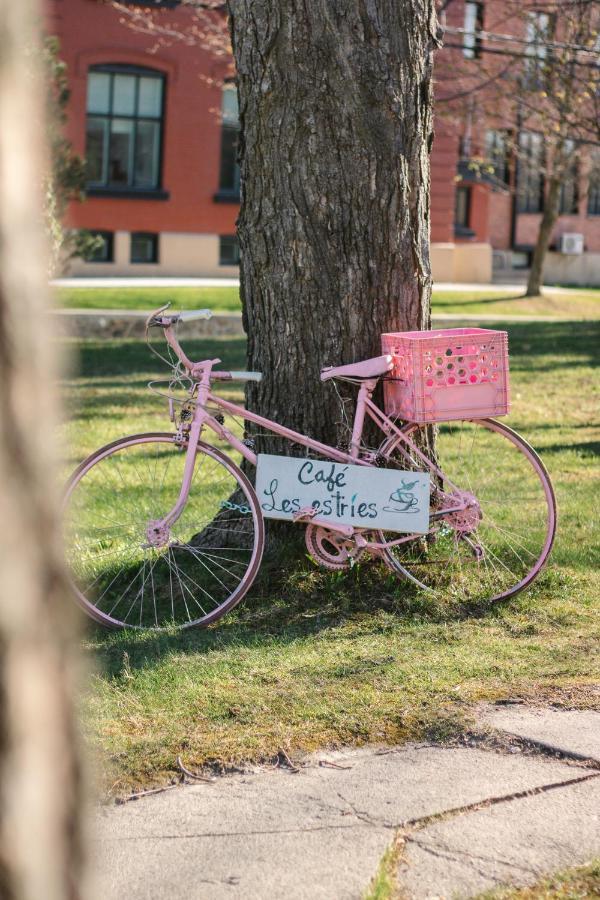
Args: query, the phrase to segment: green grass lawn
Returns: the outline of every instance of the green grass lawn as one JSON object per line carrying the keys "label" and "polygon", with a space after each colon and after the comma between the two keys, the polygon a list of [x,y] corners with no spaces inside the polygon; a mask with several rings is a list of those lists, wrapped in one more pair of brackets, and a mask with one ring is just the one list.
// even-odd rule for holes
{"label": "green grass lawn", "polygon": [[[509,315],[539,315],[574,318],[597,318],[600,314],[600,289],[571,289],[568,294],[547,289],[541,298],[525,298],[516,289],[514,293],[497,291],[492,284],[477,291],[462,292],[456,291],[433,291],[433,313],[441,315],[445,313],[468,315],[474,314]],[[178,288],[60,288],[56,289],[56,304],[64,308],[119,310],[125,309],[150,311],[170,301],[174,310],[203,308],[208,307],[216,313],[241,311],[238,288],[225,287]]]}
{"label": "green grass lawn", "polygon": [[[531,886],[521,888],[507,887],[485,892],[477,895],[473,900],[589,900],[600,896],[600,860],[596,860],[588,865],[571,868],[541,879]],[[396,900],[404,896],[399,889],[397,878],[398,865],[403,845],[395,842],[382,859],[377,873],[363,900]]]}
{"label": "green grass lawn", "polygon": [[600,317],[600,290],[580,290],[573,288],[567,293],[546,288],[542,296],[531,298],[525,297],[519,292],[510,293],[496,291],[493,285],[483,290],[475,292],[441,291],[433,293],[432,302],[433,315],[442,315],[446,313],[469,315],[515,316],[520,315],[592,319]]}
{"label": "green grass lawn", "polygon": [[[507,421],[539,449],[555,482],[561,519],[551,565],[531,589],[506,604],[471,611],[438,603],[373,566],[361,565],[346,573],[326,573],[306,558],[294,567],[275,554],[267,557],[259,580],[246,601],[214,627],[185,634],[109,633],[91,626],[84,644],[92,669],[84,701],[84,719],[89,740],[100,754],[106,787],[119,794],[133,786],[161,782],[174,773],[179,753],[189,767],[273,758],[281,749],[290,754],[334,745],[395,742],[422,737],[444,738],[465,725],[475,700],[512,696],[533,697],[578,706],[599,702],[589,688],[600,676],[598,596],[599,497],[596,478],[599,449],[597,369],[600,343],[597,323],[509,323],[513,410]],[[96,447],[127,432],[169,428],[166,404],[146,391],[146,382],[157,374],[159,365],[140,341],[71,342],[73,373],[63,381],[69,417],[64,429],[68,469]],[[228,367],[244,366],[243,339],[190,342],[192,357],[220,356]]]}
{"label": "green grass lawn", "polygon": [[211,308],[215,313],[234,312],[241,312],[238,287],[206,287],[194,288],[184,287],[162,288],[139,288],[135,287],[115,288],[92,288],[54,288],[55,304],[61,308],[151,311],[170,302],[174,311],[190,309]]}
{"label": "green grass lawn", "polygon": [[529,887],[517,888],[505,888],[487,892],[479,896],[476,900],[589,900],[600,896],[600,860],[596,860],[586,866],[572,868],[540,880],[535,884]]}

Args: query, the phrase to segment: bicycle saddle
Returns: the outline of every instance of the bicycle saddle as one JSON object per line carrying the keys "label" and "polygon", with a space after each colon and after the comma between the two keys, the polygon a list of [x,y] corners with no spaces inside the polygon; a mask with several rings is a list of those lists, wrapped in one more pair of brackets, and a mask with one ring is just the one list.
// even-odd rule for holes
{"label": "bicycle saddle", "polygon": [[391,355],[384,355],[379,357],[373,358],[359,362],[335,367],[325,367],[321,372],[321,381],[325,381],[337,377],[346,377],[363,379],[370,378],[376,378],[390,371],[393,367],[393,359]]}

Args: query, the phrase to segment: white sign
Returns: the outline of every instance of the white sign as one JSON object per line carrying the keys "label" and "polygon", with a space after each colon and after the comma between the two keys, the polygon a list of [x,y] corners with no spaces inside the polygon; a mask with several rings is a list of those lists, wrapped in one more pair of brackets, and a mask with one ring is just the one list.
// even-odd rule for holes
{"label": "white sign", "polygon": [[289,520],[302,509],[315,508],[318,519],[371,529],[408,533],[427,533],[429,525],[429,501],[430,481],[428,473],[395,470],[340,463],[330,461],[263,454],[259,454],[257,462],[256,489],[263,515],[269,518]]}

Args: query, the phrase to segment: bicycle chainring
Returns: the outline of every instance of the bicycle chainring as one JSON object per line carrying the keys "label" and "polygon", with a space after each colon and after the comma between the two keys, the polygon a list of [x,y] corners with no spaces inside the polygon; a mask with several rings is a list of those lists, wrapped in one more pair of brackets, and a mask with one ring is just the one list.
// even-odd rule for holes
{"label": "bicycle chainring", "polygon": [[322,567],[332,570],[343,570],[351,567],[362,554],[363,550],[357,547],[354,539],[349,539],[334,531],[317,525],[308,525],[305,531],[305,542],[311,556]]}

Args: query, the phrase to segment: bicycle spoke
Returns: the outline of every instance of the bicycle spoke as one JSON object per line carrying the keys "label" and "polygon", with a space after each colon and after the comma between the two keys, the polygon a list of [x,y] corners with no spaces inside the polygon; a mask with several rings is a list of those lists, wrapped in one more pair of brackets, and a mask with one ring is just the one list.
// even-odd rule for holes
{"label": "bicycle spoke", "polygon": [[[189,588],[184,585],[180,577],[185,574],[181,571],[174,558],[174,554],[169,554],[173,560],[173,564],[175,571],[177,577],[183,594],[186,589],[191,598],[196,604],[204,615],[206,615],[206,611],[205,611],[200,603],[195,597]],[[186,601],[186,609],[188,616],[188,620],[192,621],[190,616]]]}
{"label": "bicycle spoke", "polygon": [[[222,586],[227,591],[231,590],[224,584],[216,573],[203,561],[199,555],[194,552],[190,545],[185,545],[189,552],[191,552],[194,557]],[[221,566],[217,562],[217,566],[225,572],[235,578],[230,571]]]}
{"label": "bicycle spoke", "polygon": [[[192,621],[189,611],[182,582],[176,565],[173,560],[173,565],[175,572],[186,611],[187,617],[187,621],[190,622]],[[169,548],[168,554],[171,559],[171,552]]]}

